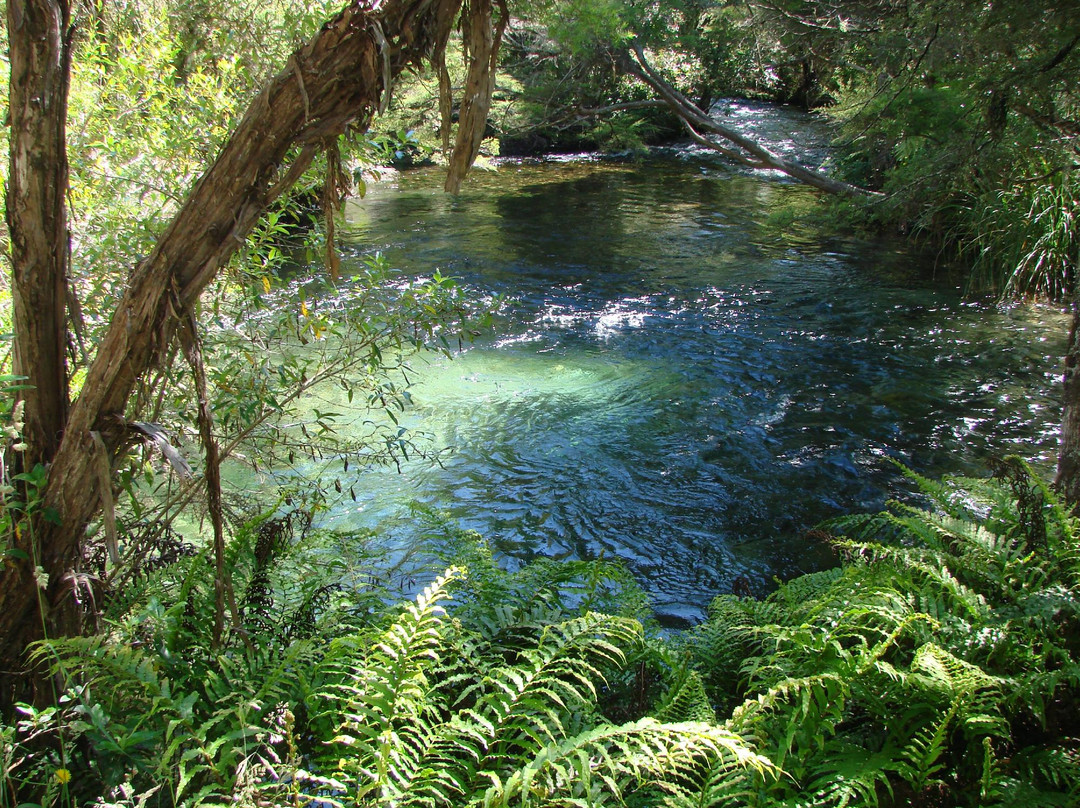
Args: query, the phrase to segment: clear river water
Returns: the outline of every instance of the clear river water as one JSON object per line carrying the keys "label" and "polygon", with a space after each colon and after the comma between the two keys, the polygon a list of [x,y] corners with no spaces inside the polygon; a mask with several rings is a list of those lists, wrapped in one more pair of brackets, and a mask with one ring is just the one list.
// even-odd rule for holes
{"label": "clear river water", "polygon": [[816,192],[773,176],[750,176],[683,153],[637,161],[574,160],[505,162],[494,172],[476,171],[458,198],[443,194],[439,169],[411,171],[374,184],[347,212],[346,248],[353,256],[378,250],[407,273],[427,274],[437,267],[478,296],[496,293],[511,299],[495,330],[452,360],[419,360],[407,421],[448,451],[440,467],[418,461],[395,469],[366,471],[355,481],[356,503],[347,496],[329,513],[329,523],[344,528],[378,528],[406,542],[416,523],[407,506],[417,501],[446,512],[460,525],[479,531],[509,564],[535,556],[623,558],[652,597],[658,614],[673,625],[698,618],[714,594],[728,592],[740,576],[762,594],[772,581],[833,563],[830,549],[807,531],[825,517],[882,507],[888,497],[911,495],[890,457],[926,474],[984,474],[986,458],[1016,452],[1050,475],[1057,441],[1059,375],[1067,322],[1059,311],[1043,306],[998,307],[965,299],[929,258],[899,240],[845,238],[811,216]]}

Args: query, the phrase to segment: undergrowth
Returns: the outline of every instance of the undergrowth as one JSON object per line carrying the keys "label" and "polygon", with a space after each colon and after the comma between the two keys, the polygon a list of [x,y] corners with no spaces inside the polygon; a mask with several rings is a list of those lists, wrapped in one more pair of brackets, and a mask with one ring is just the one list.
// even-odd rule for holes
{"label": "undergrowth", "polygon": [[830,526],[844,559],[841,567],[788,581],[764,601],[722,595],[700,627],[666,638],[647,623],[642,593],[622,568],[610,562],[534,562],[513,573],[503,570],[480,538],[442,525],[434,551],[449,567],[410,602],[400,604],[384,580],[346,564],[349,539],[263,518],[242,530],[230,549],[236,605],[231,632],[217,648],[213,643],[213,569],[198,553],[139,576],[106,610],[107,630],[98,636],[50,641],[35,650],[67,683],[58,704],[42,711],[25,705],[2,730],[0,805],[318,805],[939,806],[1075,805],[1080,797],[1080,663],[1080,561],[1074,520],[1020,464],[1009,463],[991,480],[917,481],[931,504],[923,509],[897,503],[881,514],[843,518]]}
{"label": "undergrowth", "polygon": [[757,748],[791,776],[778,780],[765,805],[1075,805],[1080,797],[1080,664],[1080,558],[1075,521],[1021,463],[1001,465],[995,479],[934,482],[911,475],[933,506],[925,509],[895,503],[881,514],[843,518],[830,525],[845,561],[839,568],[794,579],[762,602],[725,596],[715,600],[708,621],[685,636],[712,702],[730,716],[727,726],[754,739]]}

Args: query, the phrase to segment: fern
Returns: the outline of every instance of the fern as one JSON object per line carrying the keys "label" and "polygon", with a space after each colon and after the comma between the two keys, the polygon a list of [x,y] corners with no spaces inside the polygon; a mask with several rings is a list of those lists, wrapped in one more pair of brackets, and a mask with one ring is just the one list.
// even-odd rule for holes
{"label": "fern", "polygon": [[809,772],[798,797],[793,800],[794,804],[801,807],[829,806],[833,808],[845,808],[849,806],[878,806],[881,794],[892,797],[893,791],[891,779],[898,767],[895,748],[888,746],[881,751],[873,752],[855,744],[841,741],[828,745],[828,752],[820,766]]}
{"label": "fern", "polygon": [[[72,677],[72,702],[64,723],[92,753],[78,765],[100,782],[99,802],[202,805],[231,801],[411,806],[526,805],[811,806],[815,808],[912,804],[1073,805],[1080,796],[1078,741],[1070,733],[1080,715],[1080,598],[1077,594],[1077,525],[1045,486],[1010,468],[1002,480],[917,482],[931,503],[928,509],[893,503],[885,514],[840,519],[830,526],[845,562],[840,568],[791,580],[763,601],[725,596],[713,602],[707,621],[671,643],[642,625],[637,591],[617,564],[536,562],[513,574],[501,570],[488,547],[457,531],[451,555],[469,559],[470,571],[451,569],[404,607],[386,607],[384,591],[341,559],[336,537],[307,531],[297,540],[244,527],[229,548],[241,619],[214,653],[207,628],[213,613],[213,570],[201,555],[146,574],[113,608],[110,635],[43,643],[35,653]],[[49,777],[41,759],[34,770],[38,796]],[[20,746],[4,726],[4,761]]]}
{"label": "fern", "polygon": [[[784,584],[763,603],[727,597],[717,599],[706,624],[693,632],[687,645],[714,702],[723,703],[740,690],[746,699],[732,711],[727,727],[754,738],[759,749],[789,774],[767,789],[767,803],[802,806],[874,805],[884,800],[925,800],[981,793],[986,802],[1057,804],[1075,789],[1055,762],[1044,772],[1022,755],[997,756],[996,748],[1019,744],[1034,724],[1050,735],[1049,705],[1080,714],[1077,650],[1080,645],[1080,603],[1075,586],[1077,526],[1046,487],[1011,467],[1001,480],[933,482],[911,475],[933,506],[926,509],[892,502],[887,513],[838,519],[828,525],[845,560],[842,569]],[[723,784],[697,795],[723,802]]]}
{"label": "fern", "polygon": [[[478,779],[528,761],[549,745],[563,740],[572,715],[595,704],[602,666],[619,665],[624,657],[619,645],[635,641],[641,626],[624,618],[590,614],[546,626],[534,645],[520,648],[512,664],[471,668],[470,664],[487,662],[482,648],[457,636],[460,629],[435,608],[446,597],[449,578],[443,577],[434,584],[382,636],[370,653],[355,659],[356,641],[337,640],[338,650],[347,649],[349,662],[343,682],[324,694],[327,712],[343,712],[346,717],[334,741],[343,764],[338,767],[350,777],[357,800],[376,794],[380,800],[434,802],[457,800],[476,787]],[[462,685],[456,693],[447,693],[453,683]]]}
{"label": "fern", "polygon": [[653,716],[662,721],[695,721],[710,722],[716,720],[715,713],[711,706],[700,674],[695,670],[681,666],[669,679],[666,691],[653,711]]}
{"label": "fern", "polygon": [[753,751],[739,735],[707,724],[661,724],[651,718],[618,727],[601,726],[541,750],[532,761],[504,777],[491,775],[492,782],[480,801],[484,808],[499,808],[510,805],[533,806],[576,804],[595,805],[608,800],[621,801],[630,790],[664,787],[678,791],[681,780],[706,766],[713,777],[729,778],[751,772],[763,778],[775,774],[777,770],[770,761]]}
{"label": "fern", "polygon": [[1080,739],[1071,738],[1066,740],[1069,745],[1052,746],[1048,748],[1031,748],[1023,751],[1015,762],[1016,768],[1027,776],[1030,782],[1045,789],[1051,789],[1075,802],[1080,798]]}
{"label": "fern", "polygon": [[736,709],[727,723],[730,729],[741,734],[753,734],[764,748],[771,751],[770,756],[778,766],[799,777],[803,772],[806,762],[814,752],[822,748],[844,715],[844,710],[850,691],[844,677],[832,673],[782,681]]}
{"label": "fern", "polygon": [[949,739],[948,733],[962,705],[959,700],[948,709],[928,722],[920,716],[920,727],[907,737],[901,754],[903,762],[900,767],[900,773],[908,783],[912,785],[917,792],[921,792],[936,779],[933,777],[946,768],[944,757],[947,750]]}
{"label": "fern", "polygon": [[[35,653],[55,657],[58,666],[77,658],[87,686],[81,691],[83,720],[76,727],[96,745],[108,788],[118,786],[122,772],[133,767],[138,777],[167,784],[175,803],[189,797],[194,803],[204,798],[227,798],[242,761],[261,743],[265,733],[258,702],[237,699],[233,690],[216,699],[212,692],[179,687],[158,670],[158,658],[147,650],[108,643],[104,637],[58,639]],[[245,676],[245,681],[258,681],[255,677]]]}
{"label": "fern", "polygon": [[353,755],[341,758],[343,772],[352,776],[357,799],[372,795],[384,802],[392,798],[414,775],[416,753],[429,745],[437,715],[426,699],[433,687],[430,674],[438,659],[442,638],[439,630],[444,614],[438,604],[449,597],[448,586],[461,572],[452,569],[424,590],[415,603],[407,605],[402,615],[378,637],[369,652],[358,656],[361,637],[347,637],[334,641],[325,666],[340,679],[323,696],[326,710],[343,717],[332,744],[355,751]]}
{"label": "fern", "polygon": [[[541,624],[531,609],[517,615],[527,621],[514,627],[504,611],[500,633],[513,639],[510,645],[493,646],[485,632],[474,634],[436,607],[448,594],[449,579],[441,578],[363,650],[364,637],[337,639],[334,653],[323,666],[341,672],[343,681],[321,693],[324,712],[345,714],[321,772],[342,784],[352,801],[432,806],[471,804],[564,804],[577,801],[593,804],[620,800],[629,792],[659,788],[661,783],[704,777],[710,768],[743,778],[747,771],[770,772],[775,768],[739,735],[710,723],[664,723],[652,718],[617,726],[600,722],[596,704],[606,675],[626,662],[625,649],[641,645],[641,625],[627,618],[591,613]],[[660,710],[668,715],[688,709],[706,712],[699,677],[685,668],[681,680],[672,681]]]}

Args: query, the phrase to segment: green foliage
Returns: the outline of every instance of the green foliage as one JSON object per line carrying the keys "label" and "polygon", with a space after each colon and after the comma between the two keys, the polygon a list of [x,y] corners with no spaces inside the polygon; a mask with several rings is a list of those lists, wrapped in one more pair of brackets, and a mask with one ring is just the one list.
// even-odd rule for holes
{"label": "green foliage", "polygon": [[430,156],[430,151],[424,147],[415,131],[404,129],[370,138],[366,143],[371,157],[377,164],[402,169],[407,168],[427,162]]}
{"label": "green foliage", "polygon": [[546,23],[551,36],[564,45],[573,53],[583,53],[623,42],[631,36],[627,23],[627,17],[632,5],[616,0],[566,0],[547,4],[546,13],[541,19]]}
{"label": "green foliage", "polygon": [[1080,263],[1080,185],[1074,172],[1062,172],[1050,168],[1046,177],[1034,182],[1019,183],[972,198],[958,206],[960,221],[957,225],[961,251],[973,261],[974,287],[989,289],[1008,297],[1036,297],[1062,301],[1072,294],[1076,268]]}
{"label": "green foliage", "polygon": [[284,522],[259,521],[242,530],[230,548],[229,563],[239,619],[220,648],[213,644],[214,577],[206,553],[186,557],[134,583],[105,615],[111,630],[98,636],[57,640],[39,646],[36,655],[75,685],[66,729],[94,751],[71,759],[72,787],[80,795],[158,792],[166,804],[196,804],[227,799],[276,752],[269,738],[280,731],[289,705],[302,705],[319,652],[313,639],[326,625],[355,623],[358,608],[373,605],[364,589],[347,599],[337,597],[334,583],[348,571],[332,536],[313,535],[295,543]]}
{"label": "green foliage", "polygon": [[[1075,158],[1080,64],[1074,16],[1059,4],[1009,1],[988,5],[974,2],[921,4],[906,14],[881,13],[876,19],[862,17],[858,36],[832,30],[827,34],[844,56],[834,61],[835,96],[842,101],[837,113],[846,122],[841,167],[854,181],[882,188],[888,195],[875,211],[879,221],[909,228],[957,249],[964,259],[975,264],[972,287],[1011,296],[1036,295],[1058,300],[1072,293],[1077,258]],[[859,4],[841,4],[858,19]]]}
{"label": "green foliage", "polygon": [[882,514],[842,518],[831,525],[845,560],[840,568],[792,579],[763,601],[725,596],[715,600],[707,622],[677,638],[650,637],[637,619],[641,595],[617,564],[535,562],[512,574],[500,569],[484,542],[435,518],[430,555],[460,561],[410,603],[394,608],[370,561],[356,561],[357,539],[311,531],[307,520],[256,520],[228,548],[238,612],[220,646],[212,638],[214,573],[205,555],[191,555],[136,580],[111,607],[108,634],[43,643],[36,652],[73,684],[55,710],[31,711],[3,729],[4,793],[51,804],[103,795],[122,803],[210,805],[223,800],[354,805],[660,805],[677,806],[1070,805],[1080,796],[1076,724],[1080,717],[1080,561],[1076,522],[1020,462],[1008,461],[992,480],[917,481],[932,508],[896,504]]}
{"label": "green foliage", "polygon": [[131,268],[144,256],[178,207],[189,186],[212,161],[246,102],[272,69],[278,69],[288,53],[330,13],[334,3],[297,4],[276,0],[264,3],[213,4],[203,0],[192,3],[142,0],[123,4],[92,3],[75,9],[79,34],[72,59],[68,133],[70,164],[70,217],[73,245],[73,280],[81,302],[81,311],[75,314],[80,346],[74,367],[81,368]]}
{"label": "green foliage", "polygon": [[441,578],[385,632],[361,661],[356,660],[351,639],[347,640],[350,662],[341,668],[343,679],[324,694],[331,714],[345,717],[328,758],[339,757],[337,781],[347,789],[350,800],[432,805],[482,804],[486,806],[618,802],[629,792],[676,781],[708,764],[734,771],[769,771],[772,766],[746,746],[742,738],[709,724],[664,724],[649,718],[614,727],[596,716],[597,683],[604,680],[604,671],[624,664],[623,648],[638,642],[640,627],[635,621],[590,612],[516,632],[516,639],[495,644],[467,633],[435,608],[449,582]]}
{"label": "green foliage", "polygon": [[[508,147],[538,150],[595,149],[614,151],[639,151],[647,144],[683,134],[680,126],[669,112],[646,105],[652,97],[646,87],[620,73],[620,64],[632,39],[641,39],[649,47],[653,59],[684,93],[699,99],[716,95],[719,73],[737,74],[730,28],[723,13],[696,2],[637,3],[602,0],[574,0],[570,2],[550,2],[518,11],[522,18],[509,31],[502,61],[503,72],[514,80],[510,114],[499,120],[499,129]],[[621,108],[625,102],[647,102],[645,107]],[[582,110],[609,109],[595,116]]]}
{"label": "green foliage", "polygon": [[[77,735],[67,731],[74,717],[71,711],[71,698],[66,696],[60,699],[58,705],[40,709],[24,704],[17,705],[11,723],[0,723],[0,805],[33,808],[40,806],[71,805],[69,757],[70,744],[77,740]],[[23,801],[32,795],[36,803]]]}
{"label": "green foliage", "polygon": [[832,525],[846,559],[843,568],[794,579],[762,602],[727,597],[716,600],[708,621],[686,637],[713,701],[721,706],[737,703],[727,726],[756,740],[758,748],[794,779],[778,781],[764,804],[832,805],[925,804],[940,797],[956,805],[1060,804],[1077,799],[1080,779],[1031,769],[1028,756],[1063,762],[1076,754],[1069,728],[1080,710],[1077,658],[1080,623],[1076,523],[1018,461],[1002,465],[999,479],[936,483],[913,476],[933,505],[932,510],[897,504],[883,514],[843,518]]}
{"label": "green foliage", "polygon": [[[228,550],[237,613],[220,645],[213,638],[214,576],[206,553],[190,555],[134,581],[108,611],[109,631],[97,636],[49,641],[35,651],[72,685],[60,710],[34,720],[49,730],[4,725],[5,787],[47,805],[57,791],[56,769],[71,773],[66,791],[77,801],[103,797],[117,804],[204,805],[233,801],[305,803],[316,798],[336,804],[564,804],[568,798],[595,804],[678,788],[711,770],[761,778],[773,769],[743,738],[714,724],[698,677],[684,666],[652,716],[614,723],[603,715],[614,694],[608,685],[646,651],[641,623],[631,617],[601,614],[589,608],[605,601],[617,607],[619,590],[637,594],[619,567],[603,563],[567,566],[539,563],[513,574],[498,570],[485,547],[465,548],[466,534],[456,533],[453,552],[476,559],[477,577],[453,567],[404,607],[390,607],[372,562],[346,562],[359,551],[355,538],[310,531],[307,521],[295,515],[291,522],[263,517],[240,531]],[[461,598],[460,617],[445,610],[455,595]]]}

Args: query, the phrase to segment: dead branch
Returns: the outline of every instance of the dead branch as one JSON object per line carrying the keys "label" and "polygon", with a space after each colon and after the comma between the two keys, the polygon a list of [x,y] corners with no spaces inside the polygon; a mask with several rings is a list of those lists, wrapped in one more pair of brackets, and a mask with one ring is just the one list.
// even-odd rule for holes
{"label": "dead branch", "polygon": [[650,65],[639,42],[633,42],[632,48],[636,61],[627,58],[623,60],[622,69],[655,90],[674,112],[693,129],[720,137],[745,151],[764,166],[781,171],[796,179],[826,192],[857,198],[868,198],[880,195],[833,178],[775,154],[756,141],[719,123],[704,112],[669,83]]}

